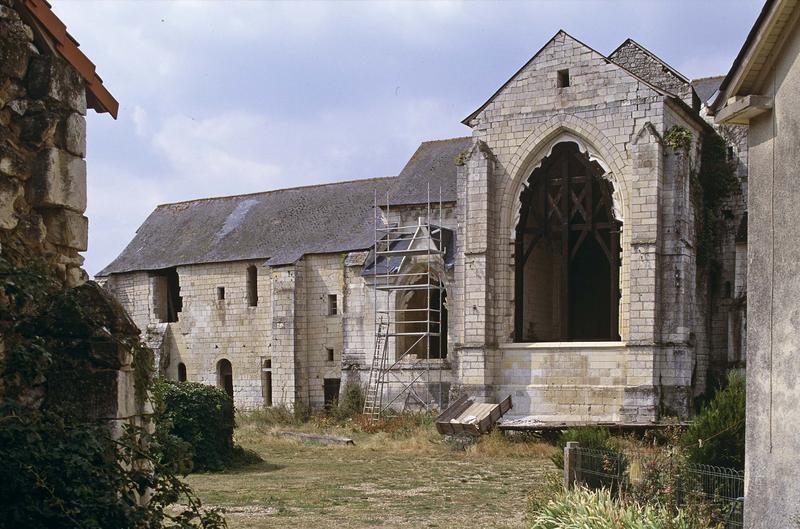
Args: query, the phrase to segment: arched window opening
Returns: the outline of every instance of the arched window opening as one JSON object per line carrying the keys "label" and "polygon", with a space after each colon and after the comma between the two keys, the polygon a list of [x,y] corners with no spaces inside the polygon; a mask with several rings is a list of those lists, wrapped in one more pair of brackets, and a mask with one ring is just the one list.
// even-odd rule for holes
{"label": "arched window opening", "polygon": [[179,363],[178,366],[178,381],[180,382],[184,382],[187,380],[187,376],[186,365],[183,363]]}
{"label": "arched window opening", "polygon": [[614,217],[613,190],[611,183],[601,177],[605,172],[572,142],[556,144],[551,153],[531,175],[521,196],[520,220],[516,229],[515,252],[515,342],[587,340],[618,340],[619,302],[620,235],[623,224]]}
{"label": "arched window opening", "polygon": [[256,266],[250,265],[247,269],[247,294],[248,306],[253,307],[257,306],[258,302],[258,288],[257,283],[258,279]]}
{"label": "arched window opening", "polygon": [[[441,283],[437,283],[438,286],[413,290],[404,294],[402,298],[398,299],[397,348],[397,356],[407,352],[421,358],[446,358],[447,352],[448,315],[446,301],[447,297],[446,291]],[[425,283],[424,278],[419,284]]]}
{"label": "arched window opening", "polygon": [[233,386],[233,379],[232,366],[229,360],[225,359],[220,359],[217,364],[217,385],[227,393],[232,399],[234,395]]}

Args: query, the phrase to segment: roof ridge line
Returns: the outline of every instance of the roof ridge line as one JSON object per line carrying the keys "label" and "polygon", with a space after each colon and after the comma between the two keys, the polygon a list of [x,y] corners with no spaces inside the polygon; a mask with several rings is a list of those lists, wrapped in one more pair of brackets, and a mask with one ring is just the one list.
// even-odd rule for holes
{"label": "roof ridge line", "polygon": [[460,136],[448,138],[432,140],[424,140],[421,142],[422,144],[431,143],[438,143],[449,142],[459,140],[463,140],[472,138],[472,135],[467,135],[463,136]]}
{"label": "roof ridge line", "polygon": [[[601,58],[605,61],[616,66],[653,90],[665,97],[677,98],[676,95],[658,87],[602,53],[569,33],[563,29],[559,29],[545,44],[506,81],[476,110],[460,122],[470,127],[469,121],[482,112],[516,77],[536,59],[543,50],[561,34],[573,40]],[[634,41],[633,42],[647,53],[653,54]],[[671,69],[674,69],[656,56],[654,57]],[[676,71],[677,74],[685,78],[683,75]]]}
{"label": "roof ridge line", "polygon": [[229,199],[270,194],[279,192],[313,188],[358,182],[364,182],[393,179],[398,176],[385,176],[381,177],[374,177],[323,183],[276,189],[246,193],[208,197],[158,204],[155,209],[163,207],[207,201]]}
{"label": "roof ridge line", "polygon": [[676,68],[660,57],[648,49],[643,45],[634,40],[630,37],[628,37],[628,40],[635,44],[644,52],[649,55],[668,68],[676,75],[688,83],[692,82]]}
{"label": "roof ridge line", "polygon": [[696,82],[709,80],[714,79],[724,79],[726,75],[723,74],[719,75],[715,75],[697,78],[691,80],[692,83]]}

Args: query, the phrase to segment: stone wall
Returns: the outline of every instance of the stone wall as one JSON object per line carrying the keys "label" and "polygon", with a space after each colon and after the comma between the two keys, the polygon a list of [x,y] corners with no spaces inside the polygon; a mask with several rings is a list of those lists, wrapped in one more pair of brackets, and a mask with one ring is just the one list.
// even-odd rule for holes
{"label": "stone wall", "polygon": [[[158,282],[152,273],[142,272],[115,274],[101,280],[106,288],[121,302],[142,331],[142,336],[160,356],[163,375],[171,379],[177,379],[179,362],[185,365],[188,380],[217,385],[217,363],[224,358],[230,361],[233,371],[234,400],[237,407],[244,409],[260,407],[263,403],[261,371],[265,361],[272,358],[271,322],[272,310],[271,271],[260,261],[241,261],[241,262],[184,266],[177,267],[182,305],[177,322],[163,322],[157,312]],[[255,266],[257,271],[257,304],[251,307],[247,291],[249,266]],[[224,288],[224,299],[218,299],[218,288]]]}
{"label": "stone wall", "polygon": [[81,268],[83,257],[78,253],[87,249],[88,221],[83,214],[86,208],[85,120],[86,98],[83,82],[77,72],[64,60],[39,49],[33,43],[34,32],[20,18],[19,14],[5,2],[0,2],[0,242],[6,251],[33,254],[46,259],[66,286],[76,286],[88,278]]}
{"label": "stone wall", "polygon": [[800,518],[800,489],[796,483],[799,470],[800,437],[797,432],[800,415],[797,369],[800,346],[798,327],[800,320],[800,231],[800,188],[797,183],[800,166],[798,135],[800,128],[800,107],[797,103],[797,95],[800,91],[800,26],[788,25],[786,39],[769,72],[765,72],[762,86],[752,86],[752,93],[773,96],[773,108],[750,121],[749,138],[748,241],[747,359],[746,474],[745,528],[790,527]]}
{"label": "stone wall", "polygon": [[[350,276],[355,285],[345,282],[345,254],[308,255],[291,266],[268,268],[261,260],[177,266],[182,304],[177,322],[166,323],[159,319],[156,311],[157,289],[152,272],[114,274],[102,279],[104,286],[126,307],[142,330],[144,338],[161,351],[165,377],[177,380],[177,365],[183,362],[189,380],[218,386],[217,363],[223,359],[230,360],[233,370],[234,402],[239,409],[254,409],[265,405],[263,369],[271,360],[273,403],[293,405],[297,399],[319,409],[324,403],[324,379],[341,379],[343,358],[353,361],[355,353],[345,356],[345,319],[351,322],[352,336],[358,337],[358,347],[363,355],[365,341],[374,341],[370,309],[368,325],[360,309],[367,306],[362,299],[354,304],[350,297],[355,288],[360,290],[358,297],[367,297],[365,283],[359,272]],[[251,266],[257,267],[258,303],[250,307],[247,290],[247,270]],[[329,295],[336,296],[337,313],[330,316],[328,302]],[[219,288],[224,288],[224,299],[218,299]],[[329,349],[333,351],[333,358],[329,360]],[[361,356],[360,362],[372,359]]]}
{"label": "stone wall", "polygon": [[[49,267],[53,277],[74,299],[84,319],[71,324],[103,329],[98,335],[73,341],[71,347],[73,358],[63,364],[81,366],[49,374],[45,382],[44,405],[77,405],[87,420],[107,420],[118,435],[124,424],[148,425],[151,411],[149,402],[136,398],[133,347],[138,330],[116,301],[88,278],[82,266],[84,260],[79,252],[87,250],[88,232],[86,174],[86,92],[84,81],[72,66],[45,46],[38,44],[42,36],[22,21],[31,17],[19,1],[0,0],[0,257],[18,268],[42,261]],[[62,350],[50,351],[54,365],[60,365]],[[44,336],[54,329],[41,329]],[[0,336],[0,357],[4,350]]]}
{"label": "stone wall", "polygon": [[[302,293],[296,304],[296,317],[298,334],[296,353],[299,363],[301,399],[315,408],[321,408],[324,403],[324,379],[341,379],[342,354],[344,345],[343,327],[344,309],[348,306],[348,302],[344,297],[347,290],[345,282],[344,254],[328,254],[326,255],[307,255],[297,263],[297,267],[302,269],[302,282],[298,287]],[[329,314],[328,296],[336,296],[336,314]],[[329,349],[333,351],[333,358],[329,359]]]}
{"label": "stone wall", "polygon": [[608,58],[645,80],[658,87],[681,98],[688,106],[696,111],[700,110],[700,102],[693,90],[690,82],[685,78],[677,74],[664,63],[633,41],[629,39],[613,52]]}
{"label": "stone wall", "polygon": [[502,346],[500,351],[501,359],[497,389],[498,395],[512,395],[514,408],[528,411],[533,418],[539,420],[565,422],[593,421],[622,422],[629,418],[623,414],[626,401],[626,388],[646,385],[651,382],[652,356],[648,351],[640,353],[617,342],[599,343],[564,342],[565,343],[509,344]]}

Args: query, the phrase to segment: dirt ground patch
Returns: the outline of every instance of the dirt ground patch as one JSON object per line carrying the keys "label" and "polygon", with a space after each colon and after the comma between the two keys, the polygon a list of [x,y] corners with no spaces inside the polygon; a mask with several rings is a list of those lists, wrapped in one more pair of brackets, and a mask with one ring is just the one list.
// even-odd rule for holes
{"label": "dirt ground patch", "polygon": [[534,490],[544,487],[548,476],[557,472],[548,458],[551,448],[533,443],[510,443],[495,434],[463,452],[444,442],[432,428],[424,428],[411,435],[353,434],[356,446],[323,446],[277,437],[268,429],[249,424],[237,430],[236,435],[239,444],[258,453],[265,461],[242,469],[220,473],[191,475],[188,480],[205,504],[224,508],[231,529],[260,528],[305,528],[428,527],[432,528],[469,527],[524,528],[527,498]]}

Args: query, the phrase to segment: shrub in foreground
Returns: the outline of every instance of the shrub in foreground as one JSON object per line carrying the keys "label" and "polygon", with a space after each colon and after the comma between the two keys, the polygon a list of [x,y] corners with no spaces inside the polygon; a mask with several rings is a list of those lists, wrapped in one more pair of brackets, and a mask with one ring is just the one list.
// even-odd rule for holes
{"label": "shrub in foreground", "polygon": [[212,386],[191,382],[175,382],[160,380],[155,383],[154,396],[156,427],[160,435],[177,437],[189,446],[193,470],[219,470],[227,466],[234,454],[233,436],[234,426],[234,408],[232,400],[223,390]]}
{"label": "shrub in foreground", "polygon": [[592,491],[582,488],[577,488],[567,492],[561,492],[546,503],[538,505],[531,514],[531,529],[708,529],[715,526],[710,524],[708,520],[689,515],[680,510],[676,513],[662,507],[632,502],[626,503],[615,500],[607,489]]}
{"label": "shrub in foreground", "polygon": [[559,449],[552,455],[551,459],[557,468],[562,469],[564,465],[563,450],[567,442],[578,442],[582,448],[602,450],[611,450],[610,444],[611,436],[607,428],[588,426],[571,428],[564,430],[556,441],[556,447]]}
{"label": "shrub in foreground", "polygon": [[744,378],[735,371],[730,371],[725,388],[717,392],[713,399],[702,409],[686,432],[681,440],[690,461],[694,463],[743,469],[744,465],[745,425],[745,390],[746,386]]}
{"label": "shrub in foreground", "polygon": [[[153,435],[145,428],[125,425],[121,436],[113,433],[108,423],[89,413],[87,380],[108,367],[92,344],[114,344],[132,352],[136,404],[142,406],[151,386],[152,352],[139,341],[138,334],[125,333],[116,317],[123,309],[106,301],[99,286],[91,282],[66,291],[44,262],[28,258],[11,261],[6,257],[8,248],[4,246],[0,260],[0,367],[0,527],[34,529],[69,528],[103,529],[110,528],[191,528],[218,529],[226,526],[219,511],[205,509],[181,478],[182,471],[169,455],[173,450],[169,438]],[[31,399],[47,384],[46,400]],[[71,384],[62,388],[57,381],[68,380]]]}

